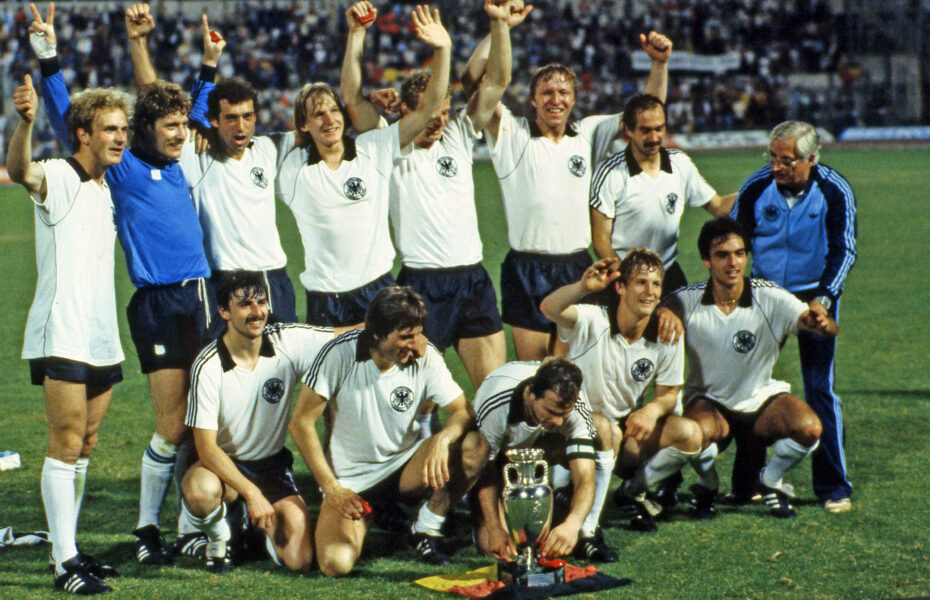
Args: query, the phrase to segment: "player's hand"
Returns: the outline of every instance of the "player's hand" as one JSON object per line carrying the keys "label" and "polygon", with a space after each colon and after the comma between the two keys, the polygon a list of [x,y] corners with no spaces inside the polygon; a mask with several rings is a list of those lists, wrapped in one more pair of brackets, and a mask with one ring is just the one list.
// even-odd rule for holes
{"label": "player's hand", "polygon": [[39,11],[34,3],[29,4],[33,16],[33,20],[28,29],[30,36],[30,43],[39,58],[50,58],[57,53],[57,40],[54,28],[54,3],[50,3],[48,7],[47,17],[43,20]]}
{"label": "player's hand", "polygon": [[[377,10],[371,2],[365,0],[354,3],[346,12],[346,19],[349,31],[349,34],[359,31],[363,31],[369,29],[375,22],[377,15]],[[362,24],[361,19],[371,12],[374,18]]]}
{"label": "player's hand", "polygon": [[22,86],[18,86],[14,92],[13,98],[15,109],[19,114],[23,121],[27,123],[32,123],[35,118],[38,101],[36,92],[31,79],[31,75],[27,73],[24,77],[24,81]]}
{"label": "player's hand", "polygon": [[333,505],[340,514],[345,518],[353,520],[358,520],[362,518],[365,513],[361,498],[353,491],[338,485],[331,489],[325,490],[326,496],[323,502],[328,502]]}
{"label": "player's hand", "polygon": [[507,18],[508,26],[511,28],[518,26],[525,20],[534,7],[532,4],[524,5],[524,0],[511,0],[510,5],[510,11]]}
{"label": "player's hand", "polygon": [[195,153],[201,155],[208,151],[211,147],[210,136],[203,133],[199,127],[190,126],[189,131],[189,141],[193,142]]}
{"label": "player's hand", "polygon": [[658,338],[661,343],[668,344],[673,344],[678,342],[684,332],[684,328],[682,322],[674,312],[665,307],[660,307],[656,310],[656,314],[658,325]]}
{"label": "player's hand", "polygon": [[216,66],[226,44],[225,38],[217,32],[209,27],[207,15],[203,13],[202,18],[202,26],[204,49],[204,56],[203,63],[208,66]]}
{"label": "player's hand", "polygon": [[645,442],[655,430],[659,416],[654,404],[650,403],[644,407],[630,413],[626,421],[624,432],[624,438],[631,438],[640,443]]}
{"label": "player's hand", "polygon": [[259,491],[245,498],[249,519],[254,525],[265,531],[270,531],[274,528],[275,514],[274,509],[270,502]]}
{"label": "player's hand", "polygon": [[140,3],[132,6],[126,10],[125,18],[127,34],[131,40],[146,37],[155,27],[154,19],[147,3]]}
{"label": "player's hand", "polygon": [[539,541],[541,557],[549,559],[556,558],[567,555],[574,549],[577,544],[580,527],[572,524],[563,522],[563,523],[552,529]]}
{"label": "player's hand", "polygon": [[510,0],[484,0],[484,9],[486,13],[491,20],[507,20],[510,15]]}
{"label": "player's hand", "polygon": [[388,114],[392,114],[396,113],[400,110],[401,100],[399,93],[394,88],[390,87],[372,91],[369,96],[369,101],[376,107]]}
{"label": "player's hand", "polygon": [[424,460],[421,482],[422,480],[423,485],[435,490],[444,488],[450,477],[448,465],[449,459],[449,443],[441,432],[429,437],[424,443],[428,446]]}
{"label": "player's hand", "polygon": [[670,39],[664,35],[651,30],[648,35],[642,34],[639,36],[642,48],[650,57],[654,61],[661,63],[665,63],[669,60],[673,45]]}
{"label": "player's hand", "polygon": [[511,562],[517,553],[516,548],[511,537],[503,527],[490,527],[488,531],[488,551],[491,556],[496,559]]}
{"label": "player's hand", "polygon": [[613,256],[603,258],[592,265],[585,270],[580,281],[582,288],[586,293],[597,292],[605,289],[612,282],[619,278],[620,274],[617,268],[620,262],[618,258]]}
{"label": "player's hand", "polygon": [[434,8],[431,14],[428,5],[417,5],[415,9],[412,13],[412,18],[416,34],[420,40],[434,48],[446,48],[451,47],[451,39],[445,27],[441,24],[439,10]]}

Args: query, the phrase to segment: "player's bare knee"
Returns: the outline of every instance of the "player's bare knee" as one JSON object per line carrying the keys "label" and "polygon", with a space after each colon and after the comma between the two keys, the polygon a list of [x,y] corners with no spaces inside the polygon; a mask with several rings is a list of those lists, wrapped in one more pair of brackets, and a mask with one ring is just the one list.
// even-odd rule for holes
{"label": "player's bare knee", "polygon": [[217,477],[203,468],[196,467],[189,470],[182,482],[182,494],[189,509],[195,516],[204,517],[217,508],[222,500],[223,486]]}
{"label": "player's bare knee", "polygon": [[357,556],[353,549],[347,545],[343,544],[338,544],[330,547],[321,552],[318,561],[321,572],[327,576],[336,577],[348,575],[354,567]]}
{"label": "player's bare knee", "polygon": [[685,418],[676,418],[671,424],[673,427],[673,441],[672,445],[684,452],[698,452],[701,450],[704,438],[701,426],[693,420]]}
{"label": "player's bare knee", "polygon": [[96,446],[98,442],[99,438],[97,431],[84,436],[83,444],[81,449],[80,456],[85,458],[90,456],[93,450]]}
{"label": "player's bare knee", "polygon": [[813,411],[799,419],[795,426],[791,436],[793,440],[805,446],[811,446],[819,440],[822,433],[822,423]]}
{"label": "player's bare knee", "polygon": [[478,476],[488,463],[490,452],[490,447],[484,436],[476,431],[471,431],[464,438],[461,446],[463,470],[466,478],[471,479]]}

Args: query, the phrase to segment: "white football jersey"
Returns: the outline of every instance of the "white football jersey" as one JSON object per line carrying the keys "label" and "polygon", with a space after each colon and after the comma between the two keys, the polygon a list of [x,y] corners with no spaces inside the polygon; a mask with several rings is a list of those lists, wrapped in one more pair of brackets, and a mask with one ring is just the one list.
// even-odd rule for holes
{"label": "white football jersey", "polygon": [[669,387],[679,386],[683,383],[684,343],[681,339],[673,345],[663,344],[645,335],[631,344],[610,324],[615,318],[602,306],[577,304],[578,320],[572,329],[558,328],[559,337],[570,345],[566,358],[581,368],[584,378],[583,387],[592,410],[617,421],[641,406],[649,386],[652,382]]}
{"label": "white football jersey", "polygon": [[294,214],[304,246],[305,269],[300,275],[301,282],[308,291],[333,293],[353,290],[371,282],[391,270],[395,253],[391,241],[388,221],[389,199],[389,181],[394,161],[400,153],[397,123],[359,135],[356,140],[345,139],[345,156],[339,167],[333,171],[321,159],[313,143],[306,149],[293,148],[284,156],[277,180],[279,192]]}
{"label": "white football jersey", "polygon": [[592,181],[590,193],[590,206],[614,221],[611,244],[622,259],[631,248],[644,247],[659,253],[667,269],[676,260],[680,220],[686,207],[704,207],[717,193],[700,174],[691,159],[681,151],[661,149],[661,168],[655,179],[641,170],[629,147],[623,152],[611,156],[599,166]]}
{"label": "white football jersey", "polygon": [[558,144],[538,134],[535,124],[524,118],[517,118],[504,107],[497,138],[488,133],[491,158],[501,186],[510,247],[518,251],[552,254],[567,254],[587,249],[591,242],[591,230],[587,201],[592,172],[592,139],[595,128],[605,120],[618,119],[617,115],[588,117],[572,124]]}
{"label": "white football jersey", "polygon": [[[286,257],[282,248],[276,224],[275,185],[278,151],[271,137],[255,136],[240,160],[212,152],[197,155],[191,144],[186,144],[179,162],[189,183],[204,235],[206,254],[211,271],[241,269],[261,271],[286,267]],[[293,133],[280,135],[293,137]]]}
{"label": "white football jersey", "polygon": [[114,250],[116,235],[113,204],[107,182],[96,183],[74,158],[49,160],[38,163],[45,172],[47,191],[45,200],[33,193],[37,272],[38,276],[34,299],[27,318],[22,355],[24,359],[59,357],[96,366],[112,366],[124,360],[118,332],[114,282]]}
{"label": "white football jersey", "polygon": [[530,448],[539,437],[547,433],[560,433],[566,442],[566,459],[585,458],[594,459],[593,440],[595,433],[590,414],[582,392],[573,409],[558,428],[548,431],[540,425],[530,426],[525,419],[523,392],[523,383],[535,375],[540,366],[541,362],[511,362],[499,367],[485,378],[476,393],[474,402],[478,428],[491,447],[491,461],[502,451],[517,448]]}
{"label": "white football jersey", "polygon": [[452,116],[444,127],[441,139],[426,150],[413,143],[404,148],[393,169],[390,187],[390,215],[394,233],[394,240],[404,265],[413,268],[445,268],[470,265],[482,262],[482,247],[478,229],[472,173],[472,147],[481,134],[474,131],[471,121],[464,110],[460,110]]}
{"label": "white football jersey", "polygon": [[370,355],[371,337],[365,330],[357,329],[345,333],[329,343],[320,353],[304,382],[319,395],[327,399],[326,416],[330,433],[327,458],[340,485],[357,492],[365,491],[403,466],[419,447],[419,425],[414,420],[420,404],[427,399],[443,407],[462,395],[462,390],[454,381],[441,355],[434,346],[428,345],[424,356],[406,365],[396,364],[384,373],[376,366]]}
{"label": "white football jersey", "polygon": [[807,305],[776,284],[760,279],[745,279],[743,294],[736,308],[727,316],[716,305],[708,282],[690,285],[680,289],[663,302],[681,317],[686,330],[686,344],[690,368],[685,385],[685,401],[697,396],[707,397],[737,412],[754,412],[768,396],[758,392],[773,385],[772,372],[787,335],[797,335],[799,318],[808,309]]}
{"label": "white football jersey", "polygon": [[196,358],[192,367],[186,421],[187,427],[217,431],[217,446],[232,458],[250,461],[270,457],[285,445],[293,393],[296,385],[309,370],[322,347],[333,339],[333,329],[299,324],[279,323],[265,327],[258,362],[252,370],[237,366],[221,338],[210,343]]}

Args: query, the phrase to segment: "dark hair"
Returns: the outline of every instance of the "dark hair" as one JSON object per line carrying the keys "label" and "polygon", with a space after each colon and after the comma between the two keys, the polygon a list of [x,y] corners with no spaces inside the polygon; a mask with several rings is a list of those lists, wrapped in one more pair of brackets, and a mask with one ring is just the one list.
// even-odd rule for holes
{"label": "dark hair", "polygon": [[234,270],[224,273],[216,286],[216,294],[218,305],[228,311],[232,300],[242,292],[241,297],[246,300],[268,296],[268,290],[264,275],[261,271]]}
{"label": "dark hair", "polygon": [[542,81],[548,81],[556,75],[562,75],[572,86],[573,92],[577,97],[578,87],[577,78],[573,71],[568,67],[559,63],[550,63],[536,70],[531,80],[529,89],[531,99],[535,92],[537,85]]}
{"label": "dark hair", "polygon": [[207,115],[208,119],[218,119],[220,114],[220,104],[222,100],[225,100],[231,105],[237,104],[251,100],[256,108],[258,103],[257,93],[250,83],[242,79],[235,77],[222,79],[209,94],[207,98]]}
{"label": "dark hair", "polygon": [[[403,82],[400,89],[400,97],[402,102],[412,111],[417,110],[419,99],[427,87],[431,76],[431,71],[427,69],[418,69],[410,74]],[[449,86],[446,93],[447,97],[451,96],[451,86]]]}
{"label": "dark hair", "polygon": [[665,105],[660,99],[652,95],[643,93],[632,96],[627,102],[623,110],[622,117],[622,122],[625,128],[633,132],[636,128],[638,114],[644,111],[652,109],[656,107],[661,107],[664,115],[666,114]]}
{"label": "dark hair", "polygon": [[697,242],[699,251],[701,258],[706,260],[710,258],[710,253],[711,247],[715,244],[723,241],[732,234],[741,238],[744,243],[747,252],[751,251],[751,242],[741,225],[736,221],[728,217],[719,217],[708,221],[703,225],[700,231]]}
{"label": "dark hair", "polygon": [[568,408],[573,407],[578,397],[583,379],[582,373],[579,367],[563,358],[549,358],[543,362],[529,383],[529,390],[537,398],[542,398],[547,391],[553,391],[560,400],[558,404],[559,408]]}
{"label": "dark hair", "polygon": [[380,289],[371,301],[366,312],[364,323],[367,331],[377,338],[387,337],[392,331],[402,330],[422,325],[427,313],[426,305],[420,296],[411,287],[394,285]]}
{"label": "dark hair", "polygon": [[659,274],[664,276],[664,265],[660,256],[654,251],[642,247],[634,248],[627,252],[619,267],[620,276],[617,280],[624,285],[628,284],[633,275],[639,271],[644,270],[648,271],[657,270]]}
{"label": "dark hair", "polygon": [[177,84],[161,82],[144,86],[140,91],[137,96],[133,112],[132,131],[132,144],[147,143],[146,136],[153,135],[155,122],[161,118],[178,112],[186,118],[191,110],[191,102],[189,97]]}

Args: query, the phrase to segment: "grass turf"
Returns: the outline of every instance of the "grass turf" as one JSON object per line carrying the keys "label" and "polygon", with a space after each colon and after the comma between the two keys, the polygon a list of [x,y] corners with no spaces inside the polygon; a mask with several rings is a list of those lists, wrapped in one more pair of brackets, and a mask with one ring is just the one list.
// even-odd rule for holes
{"label": "grass turf", "polygon": [[[799,492],[798,518],[787,522],[768,517],[762,506],[724,509],[716,520],[699,524],[679,515],[651,535],[629,532],[608,501],[604,522],[607,539],[620,551],[620,562],[599,567],[608,574],[632,578],[633,584],[599,597],[648,598],[903,598],[930,594],[930,523],[924,493],[926,456],[930,453],[930,436],[926,435],[930,381],[926,373],[928,346],[924,333],[930,324],[926,303],[926,190],[930,182],[930,155],[921,150],[829,149],[824,160],[848,176],[859,200],[859,259],[847,283],[839,326],[837,387],[844,403],[849,471],[854,488],[854,511],[843,515],[825,514],[811,493],[808,460],[788,476]],[[365,554],[353,576],[335,581],[314,573],[296,577],[262,562],[248,564],[225,576],[211,576],[191,561],[160,569],[142,569],[132,560],[131,537],[137,514],[139,460],[155,426],[146,388],[121,314],[121,331],[127,356],[124,382],[117,386],[90,469],[78,538],[84,550],[116,565],[124,576],[112,582],[120,598],[160,599],[217,596],[229,598],[416,598],[439,597],[410,583],[415,578],[451,570],[424,566],[411,560],[397,537],[374,530],[367,541]],[[20,188],[0,188],[6,218],[0,223],[4,316],[0,323],[0,401],[5,408],[0,423],[0,450],[17,450],[22,456],[23,468],[0,473],[0,527],[13,524],[19,533],[46,528],[38,484],[47,438],[41,390],[28,384],[27,366],[19,357],[25,320],[35,285],[32,209]],[[54,598],[45,547],[0,549],[0,598]],[[507,242],[498,186],[489,164],[477,164],[475,173],[486,266],[496,282]],[[757,152],[693,154],[701,173],[722,193],[732,192],[758,164]],[[706,277],[695,248],[696,233],[707,213],[691,210],[682,224],[681,263],[691,281]],[[302,267],[302,250],[294,221],[286,208],[279,206],[278,219],[293,281]],[[786,343],[776,374],[801,390],[795,342]],[[490,563],[467,546],[456,553],[453,569],[465,571]],[[297,481],[314,510],[320,498],[306,468],[298,458]],[[118,250],[117,293],[119,306],[126,306],[133,290]],[[453,351],[447,361],[470,398],[471,388]],[[170,531],[175,514],[173,491],[163,514],[163,528]],[[732,449],[721,458],[720,469],[726,489]]]}

